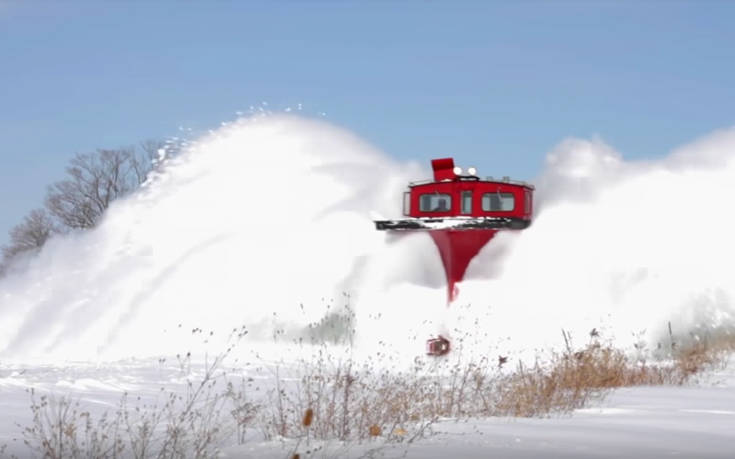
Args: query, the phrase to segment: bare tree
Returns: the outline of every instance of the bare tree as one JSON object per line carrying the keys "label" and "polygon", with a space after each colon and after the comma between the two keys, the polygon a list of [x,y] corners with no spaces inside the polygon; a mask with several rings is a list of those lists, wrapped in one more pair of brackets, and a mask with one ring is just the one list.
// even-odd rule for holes
{"label": "bare tree", "polygon": [[117,149],[115,150],[99,150],[95,153],[87,154],[79,154],[71,160],[71,165],[65,169],[70,178],[51,185],[48,190],[46,198],[46,206],[49,212],[64,225],[73,229],[85,229],[94,227],[111,202],[137,188],[140,183],[142,171],[137,169],[134,149]]}
{"label": "bare tree", "polygon": [[162,164],[163,153],[172,153],[172,146],[166,142],[158,140],[147,140],[139,143],[139,150],[134,148],[125,148],[110,150],[100,149],[93,153],[75,155],[66,171],[69,177],[48,187],[45,203],[47,210],[39,209],[33,211],[18,225],[10,231],[10,243],[6,246],[0,247],[0,278],[4,275],[12,259],[19,254],[31,250],[36,250],[43,246],[50,236],[65,229],[87,229],[95,226],[112,201],[138,188],[146,179],[150,171]]}
{"label": "bare tree", "polygon": [[162,152],[166,153],[169,149],[164,141],[158,140],[151,139],[140,142],[139,146],[141,153],[136,153],[132,156],[131,163],[139,185],[145,181],[150,171],[154,169],[158,165],[160,165],[163,158]]}
{"label": "bare tree", "polygon": [[35,209],[23,219],[25,220],[10,230],[10,244],[6,246],[2,247],[3,264],[7,264],[10,260],[19,254],[27,251],[40,249],[52,235],[59,232],[58,228],[45,210],[41,209]]}

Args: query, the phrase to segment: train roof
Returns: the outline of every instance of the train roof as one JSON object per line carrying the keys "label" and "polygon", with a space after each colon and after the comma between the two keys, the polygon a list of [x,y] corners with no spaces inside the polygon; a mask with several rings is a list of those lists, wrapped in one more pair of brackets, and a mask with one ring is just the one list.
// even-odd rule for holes
{"label": "train roof", "polygon": [[448,183],[460,181],[465,182],[491,183],[517,185],[531,189],[536,189],[533,185],[527,182],[523,181],[510,179],[509,177],[502,177],[502,179],[496,179],[490,176],[483,179],[479,177],[466,175],[467,176],[459,176],[454,179],[445,179],[440,181],[428,179],[409,182],[408,186],[412,188],[417,186],[440,183]]}
{"label": "train roof", "polygon": [[453,158],[440,158],[432,160],[432,167],[434,174],[434,180],[413,181],[408,183],[411,188],[424,185],[445,183],[458,182],[466,182],[489,183],[502,185],[503,184],[518,186],[533,190],[534,186],[524,181],[513,180],[507,176],[497,179],[490,176],[483,179],[478,176],[475,168],[470,166],[467,170],[467,174],[463,174],[462,167],[455,166]]}

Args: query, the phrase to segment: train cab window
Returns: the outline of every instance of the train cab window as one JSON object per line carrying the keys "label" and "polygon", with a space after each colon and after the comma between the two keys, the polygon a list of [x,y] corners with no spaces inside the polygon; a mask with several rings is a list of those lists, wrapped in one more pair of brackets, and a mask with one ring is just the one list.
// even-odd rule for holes
{"label": "train cab window", "polygon": [[530,214],[532,209],[532,195],[530,191],[526,190],[525,193],[525,197],[524,201],[525,203],[525,207],[524,211],[526,214]]}
{"label": "train cab window", "polygon": [[432,194],[424,194],[420,196],[419,209],[422,212],[447,212],[451,210],[451,196],[448,194],[430,193]]}
{"label": "train cab window", "polygon": [[490,211],[512,211],[515,206],[515,199],[513,193],[484,193],[482,199],[482,210],[487,212]]}
{"label": "train cab window", "polygon": [[461,198],[461,214],[472,214],[472,191],[462,191]]}

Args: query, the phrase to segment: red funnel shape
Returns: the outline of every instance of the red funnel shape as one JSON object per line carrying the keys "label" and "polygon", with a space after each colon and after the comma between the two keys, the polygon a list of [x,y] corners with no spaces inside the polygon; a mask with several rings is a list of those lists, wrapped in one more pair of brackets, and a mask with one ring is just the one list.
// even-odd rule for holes
{"label": "red funnel shape", "polygon": [[447,280],[448,294],[448,302],[452,302],[456,298],[455,283],[460,282],[462,280],[469,263],[473,258],[487,242],[491,240],[498,230],[492,229],[486,229],[466,231],[449,229],[447,230],[435,230],[429,232],[433,239],[439,251],[444,267]]}

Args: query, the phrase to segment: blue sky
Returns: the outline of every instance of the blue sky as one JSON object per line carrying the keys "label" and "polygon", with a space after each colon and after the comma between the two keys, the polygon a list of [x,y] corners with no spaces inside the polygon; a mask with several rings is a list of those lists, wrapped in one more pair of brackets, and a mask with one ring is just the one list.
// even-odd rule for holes
{"label": "blue sky", "polygon": [[0,244],[7,241],[6,232],[34,207],[41,206],[47,185],[63,177],[64,166],[75,153],[129,145],[145,139],[177,135],[179,126],[202,131],[234,118],[236,112],[265,101],[273,111],[302,104],[305,115],[321,117],[351,130],[394,157],[424,161],[451,154],[463,165],[476,164],[482,174],[531,179],[542,169],[544,155],[566,136],[600,137],[630,158],[654,157],[710,131],[735,125],[735,2],[619,2],[303,1],[237,2],[97,1],[0,1]]}

